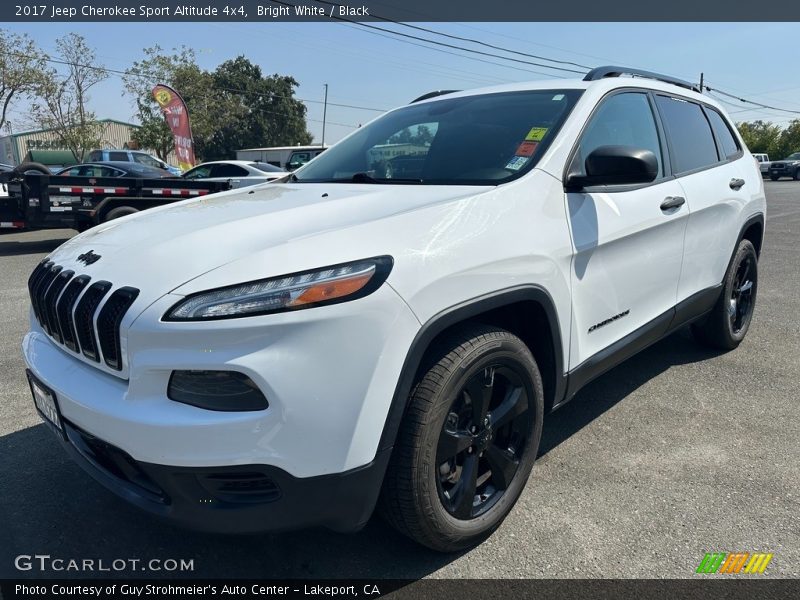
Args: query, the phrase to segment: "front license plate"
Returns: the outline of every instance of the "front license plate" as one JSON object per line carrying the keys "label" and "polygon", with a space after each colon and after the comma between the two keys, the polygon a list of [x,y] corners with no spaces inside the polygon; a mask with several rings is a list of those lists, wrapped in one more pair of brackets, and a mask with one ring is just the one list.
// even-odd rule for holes
{"label": "front license plate", "polygon": [[59,435],[63,436],[64,432],[55,394],[40,382],[36,378],[30,371],[27,371],[28,378],[35,405],[38,411],[49,425],[53,427]]}

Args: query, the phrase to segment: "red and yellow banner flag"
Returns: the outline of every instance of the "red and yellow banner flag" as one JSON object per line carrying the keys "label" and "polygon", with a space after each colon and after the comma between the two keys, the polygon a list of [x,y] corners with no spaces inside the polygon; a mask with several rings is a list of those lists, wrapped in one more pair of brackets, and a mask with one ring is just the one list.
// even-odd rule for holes
{"label": "red and yellow banner flag", "polygon": [[181,96],[174,90],[168,86],[159,83],[153,88],[152,92],[163,113],[167,123],[174,136],[175,150],[179,165],[182,170],[187,170],[195,166],[195,160],[191,130],[187,108]]}

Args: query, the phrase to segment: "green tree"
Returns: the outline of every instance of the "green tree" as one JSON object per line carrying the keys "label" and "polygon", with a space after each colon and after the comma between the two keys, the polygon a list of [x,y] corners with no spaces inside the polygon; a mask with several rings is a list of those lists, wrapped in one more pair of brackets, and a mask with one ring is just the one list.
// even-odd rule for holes
{"label": "green tree", "polygon": [[88,108],[89,90],[109,76],[99,65],[94,50],[87,45],[83,37],[72,32],[56,40],[57,52],[65,64],[65,69],[60,73],[55,70],[49,70],[44,73],[43,80],[36,88],[37,97],[31,108],[31,118],[38,127],[52,130],[64,147],[72,152],[76,160],[82,161],[87,153],[101,144],[103,128],[97,121],[95,114]]}
{"label": "green tree", "polygon": [[[144,58],[134,62],[131,68],[127,69],[123,79],[124,92],[133,100],[141,127],[132,135],[133,139],[140,147],[154,150],[159,158],[165,159],[174,146],[173,136],[152,94],[153,87],[160,83],[179,89],[185,84],[195,88],[193,81],[202,72],[197,65],[195,51],[184,46],[173,50],[171,54],[166,54],[160,46],[155,46],[144,49]],[[189,106],[191,121],[202,120],[202,115],[194,115]],[[186,92],[181,90],[182,95]]]}
{"label": "green tree", "polygon": [[293,78],[278,75],[263,77],[260,67],[241,57],[221,63],[213,73],[203,70],[197,65],[195,52],[189,48],[173,49],[172,54],[166,54],[158,45],[144,50],[144,59],[134,63],[124,77],[125,93],[133,98],[142,127],[133,137],[141,147],[152,148],[163,160],[173,147],[172,136],[151,93],[152,88],[159,83],[170,85],[184,98],[189,114],[197,159],[206,160],[232,158],[238,149],[255,146],[308,144],[312,136],[306,131],[305,106],[293,97],[297,83]]}
{"label": "green tree", "polygon": [[742,122],[737,125],[739,131],[749,150],[754,153],[765,153],[776,159],[780,157],[782,151],[780,139],[781,137],[781,126],[758,120],[753,122]]}
{"label": "green tree", "polygon": [[216,107],[218,112],[216,122],[220,124],[208,145],[207,151],[209,155],[219,158],[229,158],[235,155],[236,150],[247,147],[267,146],[302,145],[311,143],[312,137],[306,127],[306,106],[293,96],[298,83],[293,77],[276,74],[264,76],[260,67],[244,57],[240,56],[219,65],[213,73],[214,86],[222,99]]}
{"label": "green tree", "polygon": [[47,75],[47,55],[39,49],[27,34],[17,34],[0,28],[0,130],[4,127],[7,121],[8,112],[15,101],[21,98],[26,98],[32,100],[40,86],[45,82]]}
{"label": "green tree", "polygon": [[800,152],[800,119],[795,119],[781,132],[779,141],[780,147],[780,154],[778,154],[778,158],[783,158],[795,152]]}

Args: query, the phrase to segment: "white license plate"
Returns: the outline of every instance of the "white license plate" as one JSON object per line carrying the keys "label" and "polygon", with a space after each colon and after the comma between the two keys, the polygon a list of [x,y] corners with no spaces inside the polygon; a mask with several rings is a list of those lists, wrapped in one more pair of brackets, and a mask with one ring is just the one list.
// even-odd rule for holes
{"label": "white license plate", "polygon": [[35,377],[29,374],[29,380],[34,402],[37,409],[47,422],[58,430],[58,432],[63,433],[63,429],[57,404],[57,401],[54,394],[35,379]]}

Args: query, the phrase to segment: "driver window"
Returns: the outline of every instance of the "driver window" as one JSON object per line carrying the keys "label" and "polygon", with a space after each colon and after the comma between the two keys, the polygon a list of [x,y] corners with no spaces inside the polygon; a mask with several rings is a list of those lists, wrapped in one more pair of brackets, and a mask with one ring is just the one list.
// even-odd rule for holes
{"label": "driver window", "polygon": [[614,145],[629,146],[652,151],[658,160],[658,174],[656,179],[663,177],[662,154],[658,134],[649,100],[645,93],[618,93],[605,100],[597,110],[584,132],[570,171],[577,174],[585,174],[585,159],[592,151],[601,146]]}

